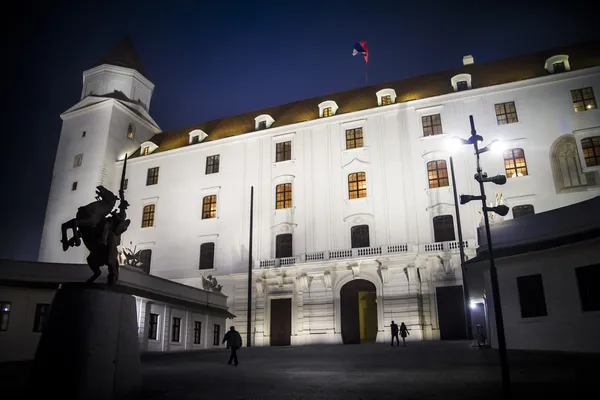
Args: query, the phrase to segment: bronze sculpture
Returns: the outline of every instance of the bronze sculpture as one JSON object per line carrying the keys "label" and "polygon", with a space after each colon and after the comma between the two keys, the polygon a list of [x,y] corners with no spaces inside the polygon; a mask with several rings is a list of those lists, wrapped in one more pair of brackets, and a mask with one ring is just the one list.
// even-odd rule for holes
{"label": "bronze sculpture", "polygon": [[[90,253],[86,260],[93,273],[92,277],[85,282],[93,283],[101,274],[100,267],[107,264],[109,272],[107,283],[113,286],[118,280],[118,252],[117,247],[120,243],[121,234],[125,232],[130,224],[130,220],[126,218],[126,210],[129,205],[124,196],[124,185],[126,169],[127,156],[125,156],[118,198],[111,191],[100,185],[96,189],[96,201],[85,206],[79,207],[76,217],[62,224],[61,229],[63,250],[67,251],[69,247],[80,246],[82,240]],[[70,228],[73,232],[73,236],[67,240],[67,233]],[[117,200],[120,200],[118,209],[113,211]]]}

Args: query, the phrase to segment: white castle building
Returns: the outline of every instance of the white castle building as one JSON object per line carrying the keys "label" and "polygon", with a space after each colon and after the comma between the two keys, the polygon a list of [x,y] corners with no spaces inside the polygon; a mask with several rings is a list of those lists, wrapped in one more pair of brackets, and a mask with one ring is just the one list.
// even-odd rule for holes
{"label": "white castle building", "polygon": [[[202,289],[203,276],[214,275],[228,297],[229,310],[238,317],[231,322],[246,338],[251,186],[254,190],[253,209],[251,336],[255,345],[270,345],[388,341],[391,320],[408,324],[412,340],[465,338],[465,318],[453,184],[460,193],[478,194],[473,148],[452,149],[452,138],[470,136],[469,115],[473,116],[484,145],[496,139],[501,151],[482,154],[482,166],[489,176],[506,173],[509,181],[503,186],[486,186],[491,203],[498,192],[511,210],[506,219],[551,210],[600,195],[600,113],[595,95],[600,93],[600,43],[588,43],[479,65],[472,56],[465,56],[457,69],[328,95],[207,122],[163,133],[149,112],[154,86],[128,41],[113,49],[100,64],[84,72],[81,100],[61,115],[63,125],[57,152],[39,256],[39,261],[82,264],[86,257],[84,246],[63,251],[60,242],[61,224],[73,217],[78,207],[94,200],[95,186],[103,185],[116,193],[126,153],[128,216],[132,222],[122,241],[143,250],[141,258],[147,273]],[[481,205],[474,202],[459,208],[466,256],[474,257]],[[449,156],[454,159],[456,182],[451,178]]]}

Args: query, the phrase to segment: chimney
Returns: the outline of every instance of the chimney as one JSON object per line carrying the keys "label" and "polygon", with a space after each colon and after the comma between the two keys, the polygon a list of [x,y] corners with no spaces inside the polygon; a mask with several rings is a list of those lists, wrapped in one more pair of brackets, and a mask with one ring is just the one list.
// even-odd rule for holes
{"label": "chimney", "polygon": [[467,55],[463,57],[463,65],[467,65],[472,64],[474,63],[474,59],[472,55]]}

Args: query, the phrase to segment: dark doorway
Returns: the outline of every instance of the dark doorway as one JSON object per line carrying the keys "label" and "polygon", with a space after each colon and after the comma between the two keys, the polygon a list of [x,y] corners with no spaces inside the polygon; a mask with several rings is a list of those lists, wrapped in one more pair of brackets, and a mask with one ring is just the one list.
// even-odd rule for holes
{"label": "dark doorway", "polygon": [[270,346],[286,346],[290,345],[291,337],[291,298],[285,299],[271,299],[271,306],[270,329]]}
{"label": "dark doorway", "polygon": [[466,328],[465,311],[463,299],[463,290],[461,285],[456,286],[436,287],[439,326],[440,330],[440,338],[443,340],[457,340],[466,339]]}
{"label": "dark doorway", "polygon": [[369,230],[368,225],[359,225],[351,227],[351,247],[354,248],[370,247]]}
{"label": "dark doorway", "polygon": [[374,343],[377,335],[377,314],[376,291],[374,284],[368,281],[359,279],[351,281],[343,286],[340,293],[341,325],[342,336],[344,344]]}

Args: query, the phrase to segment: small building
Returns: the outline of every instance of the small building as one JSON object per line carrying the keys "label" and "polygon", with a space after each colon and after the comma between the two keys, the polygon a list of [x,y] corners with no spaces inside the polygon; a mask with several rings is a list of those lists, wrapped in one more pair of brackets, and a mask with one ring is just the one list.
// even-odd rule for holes
{"label": "small building", "polygon": [[[227,297],[219,292],[195,288],[151,275],[133,267],[121,266],[119,281],[115,289],[133,295],[136,300],[138,332],[141,351],[169,351],[207,349],[221,346],[221,341],[226,325],[226,319],[235,317],[227,309]],[[33,359],[44,324],[44,319],[48,312],[54,296],[61,283],[85,281],[91,274],[88,265],[13,261],[0,259],[0,362]],[[104,282],[106,277],[102,276],[96,281]]]}
{"label": "small building", "polygon": [[[491,225],[493,253],[497,270],[507,348],[513,349],[567,351],[578,352],[600,352],[598,337],[600,324],[600,196],[592,199],[554,210],[510,220]],[[487,327],[492,347],[498,347],[494,309],[489,268],[489,253],[484,228],[480,228],[478,255],[467,263],[469,284],[473,287],[470,298],[477,297],[478,287],[482,289],[487,320]],[[480,286],[476,276],[478,271],[482,278]],[[477,316],[477,306],[474,311],[474,320]]]}

